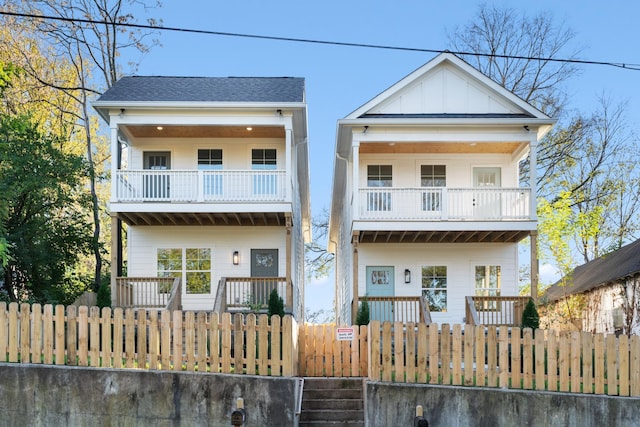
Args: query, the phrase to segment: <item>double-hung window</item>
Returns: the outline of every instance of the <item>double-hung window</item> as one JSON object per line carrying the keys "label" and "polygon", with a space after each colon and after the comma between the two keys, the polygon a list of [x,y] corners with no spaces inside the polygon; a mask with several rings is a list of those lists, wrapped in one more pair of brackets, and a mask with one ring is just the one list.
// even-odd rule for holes
{"label": "double-hung window", "polygon": [[446,165],[421,165],[421,187],[425,187],[422,192],[422,211],[442,211],[442,189],[440,188],[446,187]]}
{"label": "double-hung window", "polygon": [[[475,292],[476,296],[495,297],[500,296],[501,282],[501,267],[498,265],[483,265],[481,266],[475,266]],[[484,303],[476,305],[478,309],[485,310],[496,310],[498,307],[496,301],[485,301]]]}
{"label": "double-hung window", "polygon": [[278,192],[276,175],[267,171],[275,171],[277,167],[277,149],[252,149],[252,170],[257,171],[253,180],[253,193],[259,195],[276,195]]}
{"label": "double-hung window", "polygon": [[392,211],[392,196],[390,191],[383,190],[383,188],[388,188],[392,187],[392,165],[367,165],[367,180],[368,194],[367,207],[368,211]]}
{"label": "double-hung window", "polygon": [[447,266],[422,266],[422,294],[425,298],[431,312],[447,312]]}
{"label": "double-hung window", "polygon": [[215,195],[219,195],[223,194],[223,178],[220,172],[215,172],[223,169],[223,156],[222,149],[198,149],[198,170],[203,171],[203,191],[205,196]]}

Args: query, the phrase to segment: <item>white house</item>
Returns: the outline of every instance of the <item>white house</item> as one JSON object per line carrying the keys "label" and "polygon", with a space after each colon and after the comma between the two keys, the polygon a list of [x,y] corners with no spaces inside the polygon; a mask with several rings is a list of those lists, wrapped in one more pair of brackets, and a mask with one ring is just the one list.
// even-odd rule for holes
{"label": "white house", "polygon": [[[366,296],[370,305],[371,317],[383,320],[409,321],[428,320],[439,323],[490,323],[519,324],[518,310],[523,302],[518,296],[518,242],[531,236],[533,290],[537,289],[536,236],[536,148],[538,142],[549,130],[555,121],[505,89],[453,54],[445,53],[439,55],[372,99],[338,122],[328,249],[336,254],[336,310],[339,323],[354,323],[359,302]],[[521,164],[527,159],[530,166],[530,178],[525,185],[519,181]]]}
{"label": "white house", "polygon": [[[185,310],[225,310],[264,307],[271,289],[277,288],[287,310],[300,319],[303,312],[304,242],[310,239],[310,217],[307,124],[304,78],[264,78],[124,77],[94,102],[94,106],[111,128],[111,196],[109,207],[112,218],[112,299],[114,305],[166,307],[170,303]],[[126,240],[119,232],[121,223],[126,224]],[[123,274],[123,259],[126,259],[126,274]]]}

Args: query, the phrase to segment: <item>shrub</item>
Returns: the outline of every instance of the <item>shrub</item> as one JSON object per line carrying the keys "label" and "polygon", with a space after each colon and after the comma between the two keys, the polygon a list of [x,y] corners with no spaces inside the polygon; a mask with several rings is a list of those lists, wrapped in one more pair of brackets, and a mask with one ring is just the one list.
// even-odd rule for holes
{"label": "shrub", "polygon": [[535,330],[539,328],[540,321],[538,312],[532,299],[530,299],[525,307],[522,317],[522,328],[530,328]]}
{"label": "shrub", "polygon": [[368,325],[370,321],[370,313],[368,301],[367,301],[366,296],[361,303],[358,308],[356,319],[356,325],[360,326],[364,325]]}
{"label": "shrub", "polygon": [[279,315],[281,317],[285,316],[284,309],[284,303],[282,298],[278,294],[277,290],[273,289],[269,295],[268,308],[268,313],[269,317],[275,314]]}
{"label": "shrub", "polygon": [[108,283],[103,283],[99,288],[96,297],[96,305],[101,309],[105,307],[111,307],[111,296],[110,287]]}

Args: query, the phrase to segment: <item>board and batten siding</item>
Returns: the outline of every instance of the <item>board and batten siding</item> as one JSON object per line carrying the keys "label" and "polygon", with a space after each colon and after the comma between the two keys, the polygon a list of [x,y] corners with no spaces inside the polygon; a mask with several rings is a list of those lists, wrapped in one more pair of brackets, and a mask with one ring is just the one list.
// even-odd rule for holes
{"label": "board and batten siding", "polygon": [[[358,280],[360,297],[366,295],[366,266],[394,266],[395,296],[421,296],[421,266],[447,266],[447,312],[431,313],[432,321],[438,323],[462,323],[465,315],[464,297],[475,295],[475,265],[499,265],[501,269],[501,295],[518,295],[518,243],[491,243],[487,244],[475,243],[465,244],[359,244],[359,275]],[[411,270],[411,283],[404,284],[404,269]]]}
{"label": "board and batten siding", "polygon": [[[278,249],[279,276],[285,276],[286,261],[285,257],[286,243],[286,230],[282,227],[218,227],[196,226],[147,226],[143,227],[130,227],[128,235],[128,276],[135,277],[157,277],[157,248],[212,248],[212,281],[210,294],[187,294],[184,285],[182,295],[183,310],[212,310],[218,282],[221,277],[249,277],[251,272],[250,257],[250,249]],[[236,266],[232,262],[232,252],[239,250],[240,264]]]}

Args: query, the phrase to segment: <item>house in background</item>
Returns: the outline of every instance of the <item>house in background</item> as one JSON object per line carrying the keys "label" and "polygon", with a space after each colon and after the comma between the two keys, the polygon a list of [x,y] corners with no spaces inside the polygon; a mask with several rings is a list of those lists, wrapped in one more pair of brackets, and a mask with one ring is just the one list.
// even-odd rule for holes
{"label": "house in background", "polygon": [[[527,298],[518,297],[519,268],[518,242],[531,236],[532,294],[537,297],[536,207],[536,144],[550,129],[555,121],[497,84],[455,55],[445,53],[439,55],[338,122],[329,234],[329,251],[336,253],[336,313],[339,324],[354,323],[359,304],[366,296],[372,317],[379,320],[483,323],[520,324],[520,313]],[[527,160],[531,172],[527,187],[519,181],[522,160]]]}
{"label": "house in background", "polygon": [[[310,239],[310,214],[307,121],[304,78],[264,78],[124,77],[104,93],[93,105],[111,129],[111,197],[109,206],[112,218],[112,300],[114,306],[155,307],[180,307],[184,310],[228,310],[265,307],[270,291],[276,288],[285,303],[286,311],[301,319],[303,313],[304,243]],[[119,233],[121,223],[126,224],[126,239]],[[122,274],[124,257],[126,261],[126,278]]]}
{"label": "house in background", "polygon": [[[640,239],[619,249],[575,268],[570,276],[566,278],[564,285],[558,283],[548,288],[541,299],[544,307],[541,311],[541,322],[546,328],[559,329],[577,329],[593,333],[640,334]],[[575,312],[575,323],[568,322],[565,310],[566,300],[577,297],[572,305],[579,310]]]}

